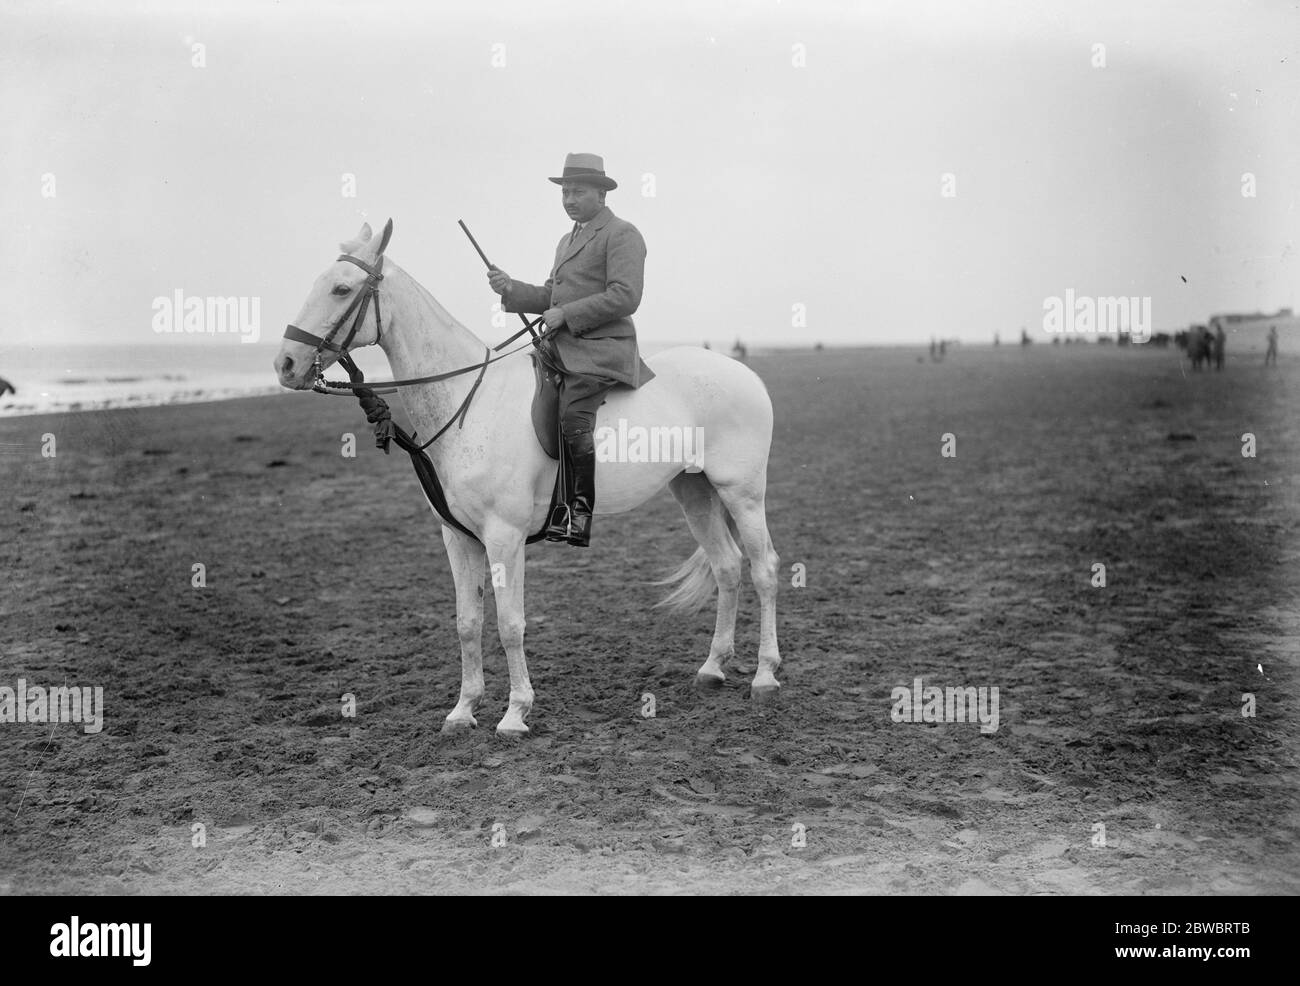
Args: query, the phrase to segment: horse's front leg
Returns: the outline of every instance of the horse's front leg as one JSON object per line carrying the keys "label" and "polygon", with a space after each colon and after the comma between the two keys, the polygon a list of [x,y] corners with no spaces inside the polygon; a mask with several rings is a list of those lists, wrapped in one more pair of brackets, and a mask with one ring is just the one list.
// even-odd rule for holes
{"label": "horse's front leg", "polygon": [[491,571],[496,603],[499,636],[507,658],[510,681],[509,707],[497,727],[497,733],[506,736],[524,736],[530,731],[524,720],[531,710],[534,696],[528,673],[523,647],[525,624],[524,606],[525,534],[513,528],[500,528],[486,532],[486,549]]}
{"label": "horse's front leg", "polygon": [[477,725],[474,712],[484,692],[481,643],[484,607],[483,590],[485,550],[479,542],[451,528],[443,526],[443,537],[454,578],[457,606],[457,627],[461,650],[462,674],[459,700],[441,728],[444,733],[469,729]]}

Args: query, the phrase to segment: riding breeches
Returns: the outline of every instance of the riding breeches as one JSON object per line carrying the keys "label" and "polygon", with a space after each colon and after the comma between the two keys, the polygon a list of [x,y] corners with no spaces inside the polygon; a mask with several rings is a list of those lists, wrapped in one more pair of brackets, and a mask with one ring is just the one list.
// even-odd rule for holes
{"label": "riding breeches", "polygon": [[617,385],[618,381],[596,375],[576,374],[565,372],[560,390],[559,399],[559,411],[563,436],[573,451],[578,454],[594,450],[594,439],[593,435],[597,411],[609,390]]}

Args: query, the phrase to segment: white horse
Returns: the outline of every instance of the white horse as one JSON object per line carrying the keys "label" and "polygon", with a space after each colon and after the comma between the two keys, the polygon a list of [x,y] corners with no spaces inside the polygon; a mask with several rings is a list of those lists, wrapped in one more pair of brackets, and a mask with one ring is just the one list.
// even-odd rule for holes
{"label": "white horse", "polygon": [[[696,674],[701,687],[722,686],[725,662],[732,657],[743,548],[761,604],[760,642],[750,698],[762,699],[776,694],[779,659],[775,606],[779,560],[768,533],[765,514],[766,471],[773,423],[772,403],[759,377],[742,364],[704,349],[679,346],[648,359],[656,377],[638,389],[616,387],[596,413],[597,446],[625,421],[627,430],[678,427],[703,437],[703,471],[685,462],[597,461],[595,517],[631,510],[668,485],[700,547],[665,583],[678,586],[661,604],[678,611],[697,611],[718,588],[718,613],[709,655]],[[529,412],[536,379],[526,351],[488,366],[461,427],[453,426],[427,450],[441,480],[451,512],[477,539],[443,524],[442,535],[455,580],[462,672],[459,701],[446,718],[444,733],[472,727],[484,689],[481,649],[485,555],[492,569],[500,638],[510,667],[509,705],[496,730],[501,735],[524,736],[534,697],[523,650],[525,539],[545,521],[558,468],[536,439]],[[344,253],[367,265],[384,264],[374,295],[382,314],[382,333],[371,313],[342,348],[379,344],[396,379],[404,379],[482,365],[487,347],[402,269],[382,256],[392,228],[391,219],[380,243],[366,223],[354,240],[340,245]],[[319,275],[294,325],[323,337],[341,320],[349,301],[368,286],[364,268],[339,259]],[[479,373],[471,372],[440,382],[401,389],[403,407],[420,435],[432,437],[461,405]],[[294,390],[310,389],[317,377],[313,345],[286,338],[273,364],[281,385]],[[322,367],[336,361],[337,353],[320,352]],[[599,523],[593,525],[596,545],[602,535]]]}

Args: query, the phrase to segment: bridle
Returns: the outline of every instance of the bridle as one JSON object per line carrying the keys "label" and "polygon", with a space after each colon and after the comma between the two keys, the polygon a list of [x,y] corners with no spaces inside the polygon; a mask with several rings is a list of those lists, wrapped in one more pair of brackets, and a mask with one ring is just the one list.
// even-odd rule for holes
{"label": "bridle", "polygon": [[[338,354],[338,360],[354,379],[359,372],[351,358],[349,348],[364,322],[373,298],[376,326],[376,344],[382,337],[382,320],[379,291],[379,282],[383,280],[383,249],[387,244],[387,230],[374,266],[348,254],[342,254],[336,259],[352,263],[366,272],[367,277],[349,304],[323,339],[292,324],[287,325],[284,335],[284,339],[316,346],[313,356],[313,391],[328,393],[324,379],[323,352],[327,350]],[[342,343],[336,345],[333,340],[346,323],[350,316],[354,316],[351,326]]]}

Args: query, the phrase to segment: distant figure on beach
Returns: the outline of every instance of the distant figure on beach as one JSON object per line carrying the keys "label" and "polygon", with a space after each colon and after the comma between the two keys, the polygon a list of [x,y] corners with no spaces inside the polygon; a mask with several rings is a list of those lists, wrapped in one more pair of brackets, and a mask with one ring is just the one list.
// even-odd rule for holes
{"label": "distant figure on beach", "polygon": [[1216,325],[1214,335],[1211,341],[1212,352],[1216,370],[1222,371],[1224,362],[1224,354],[1226,339],[1226,335],[1221,325]]}
{"label": "distant figure on beach", "polygon": [[12,393],[16,395],[16,388],[4,378],[0,378],[0,397],[2,397],[8,393]]}
{"label": "distant figure on beach", "polygon": [[1193,371],[1199,371],[1203,362],[1207,369],[1211,360],[1213,348],[1213,334],[1203,325],[1192,325],[1186,335],[1185,346]]}
{"label": "distant figure on beach", "polygon": [[707,340],[703,343],[703,347],[706,351],[711,349],[709,342]]}
{"label": "distant figure on beach", "polygon": [[947,345],[946,340],[941,339],[939,342],[938,354],[941,361],[946,357],[946,351]]}
{"label": "distant figure on beach", "polygon": [[1265,367],[1271,363],[1276,366],[1278,357],[1277,334],[1276,326],[1271,325],[1267,337],[1268,344],[1265,359]]}
{"label": "distant figure on beach", "polygon": [[1000,346],[1000,335],[995,332],[993,343],[994,347]]}
{"label": "distant figure on beach", "polygon": [[732,357],[742,362],[747,361],[747,348],[738,336],[731,352]]}
{"label": "distant figure on beach", "polygon": [[1026,329],[1022,327],[1020,344],[1023,346],[1031,345],[1032,341]]}
{"label": "distant figure on beach", "polygon": [[934,337],[931,337],[929,348],[929,354],[931,361],[937,361],[937,343]]}

